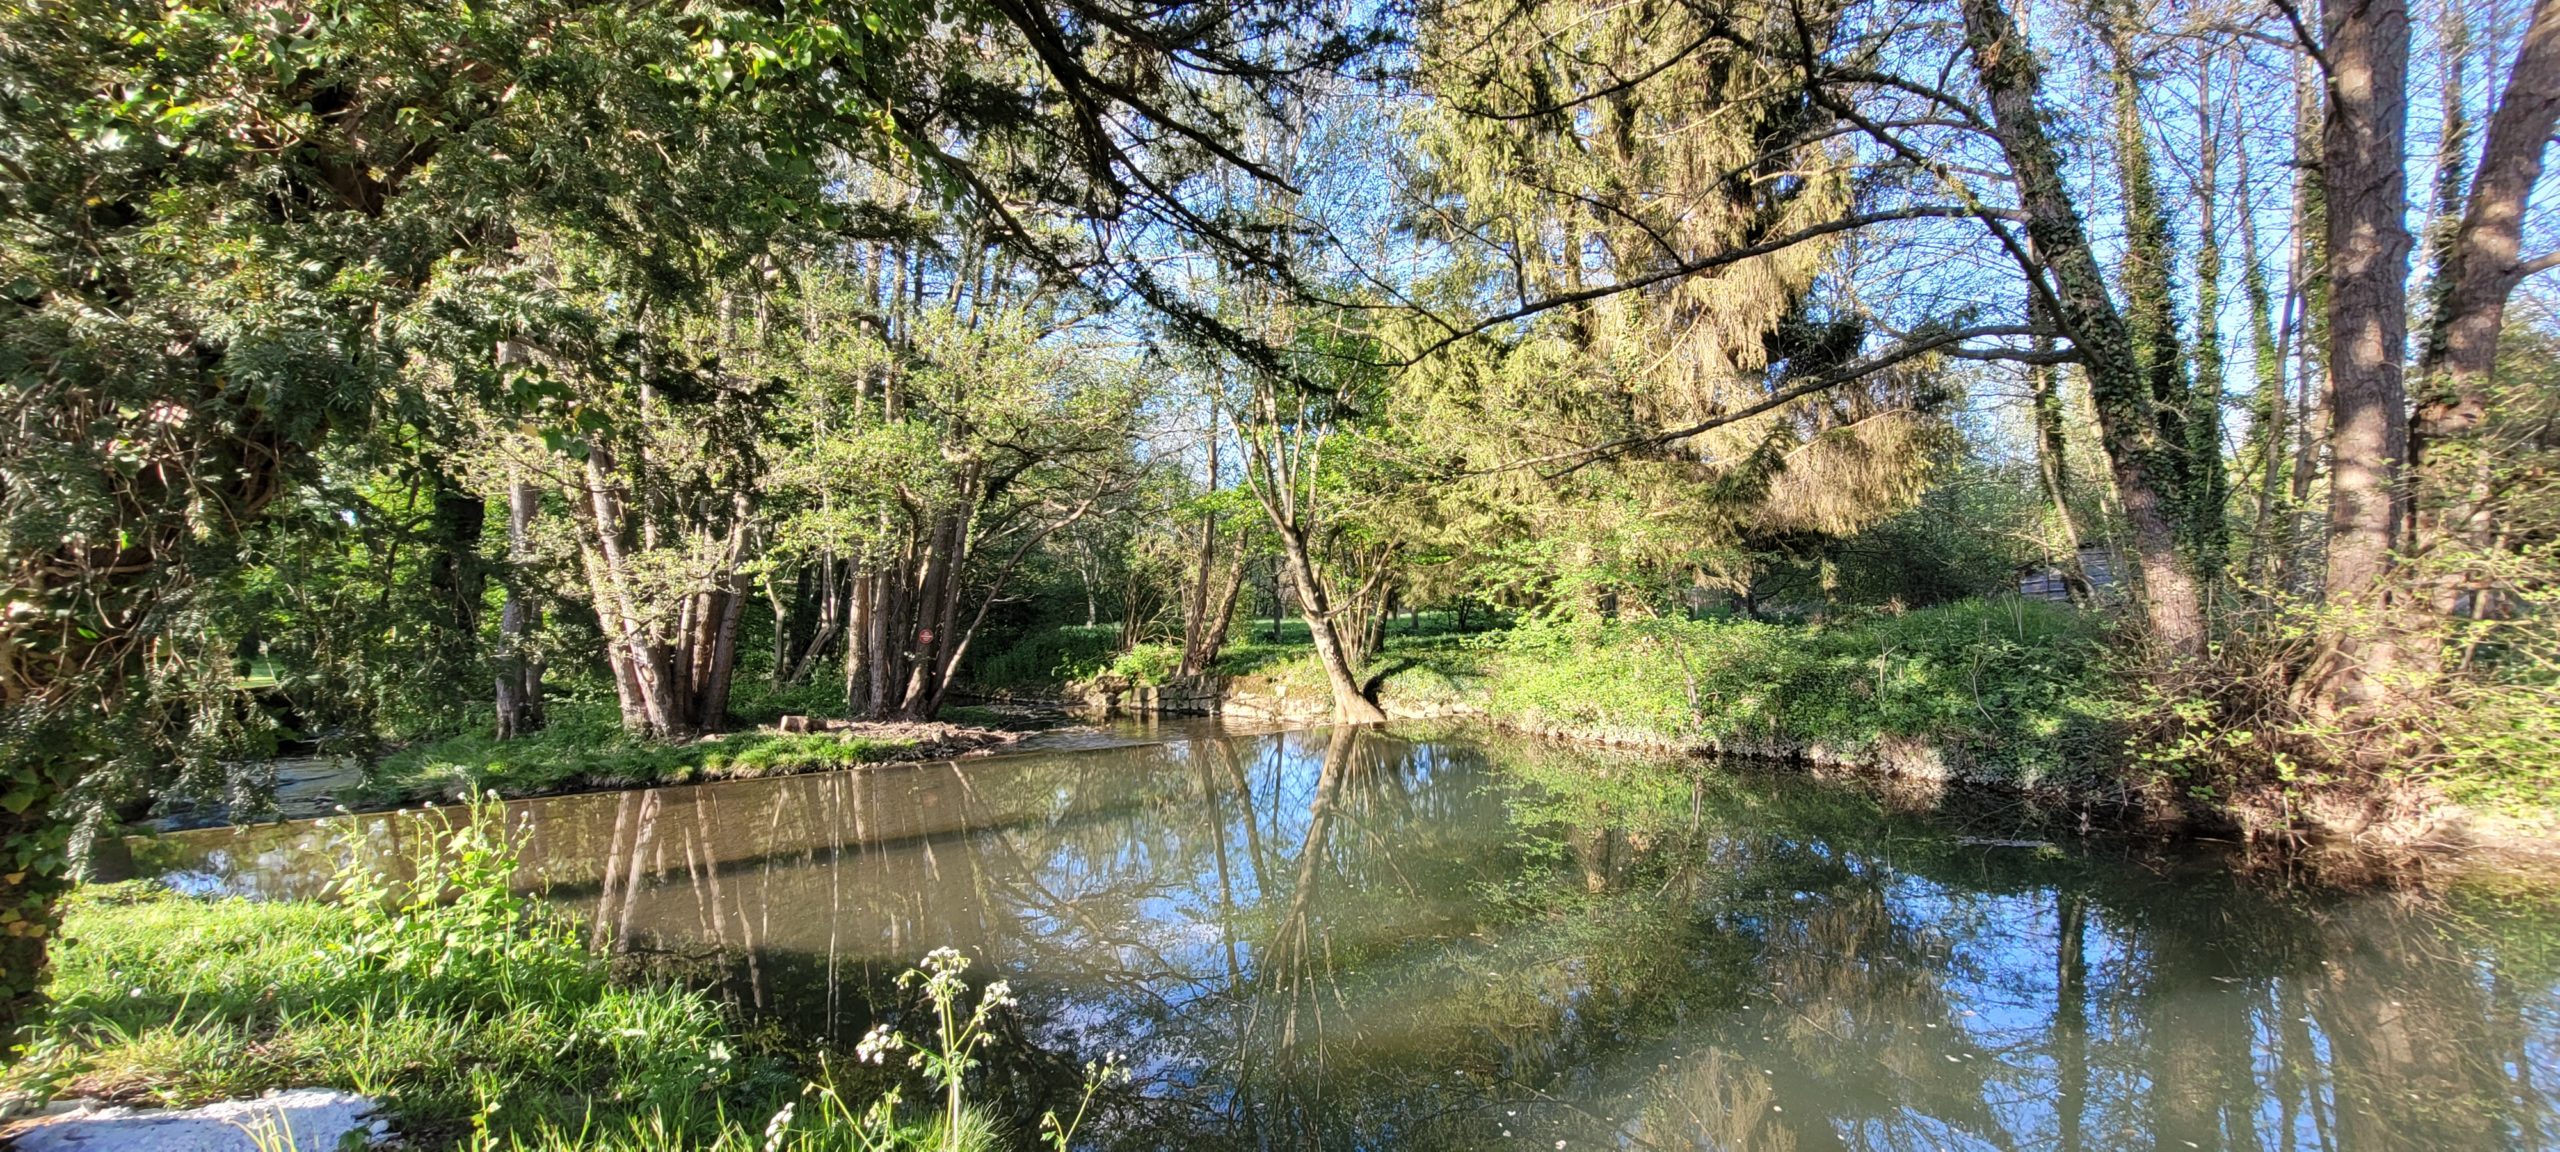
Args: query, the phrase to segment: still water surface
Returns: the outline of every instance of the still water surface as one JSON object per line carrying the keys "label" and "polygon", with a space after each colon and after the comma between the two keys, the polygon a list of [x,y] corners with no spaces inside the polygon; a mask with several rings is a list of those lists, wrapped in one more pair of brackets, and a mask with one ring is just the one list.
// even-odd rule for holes
{"label": "still water surface", "polygon": [[[1138,746],[522,802],[529,878],[640,964],[705,981],[807,1041],[848,1047],[893,999],[893,976],[934,946],[959,947],[1022,998],[988,1067],[985,1098],[1021,1123],[1073,1102],[1082,1062],[1118,1050],[1136,1071],[1087,1131],[1109,1149],[2392,1149],[2560,1147],[2560,896],[2532,880],[2474,875],[2419,891],[2349,894],[2245,880],[2213,855],[2051,834],[2018,815],[1914,809],[1857,788],[1439,727],[1191,737]],[[305,823],[164,837],[142,859],[181,885],[269,896],[310,895],[328,876],[327,835]]]}

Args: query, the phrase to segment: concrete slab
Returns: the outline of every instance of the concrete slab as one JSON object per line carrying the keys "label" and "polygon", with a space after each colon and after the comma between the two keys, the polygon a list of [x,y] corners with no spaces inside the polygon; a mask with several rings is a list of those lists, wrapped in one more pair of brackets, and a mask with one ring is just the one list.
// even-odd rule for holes
{"label": "concrete slab", "polygon": [[6,1145],[18,1152],[329,1152],[365,1147],[388,1134],[387,1122],[375,1118],[376,1104],[367,1098],[327,1089],[308,1088],[269,1093],[257,1099],[227,1101],[181,1110],[99,1105],[77,1107],[29,1121],[9,1131]]}

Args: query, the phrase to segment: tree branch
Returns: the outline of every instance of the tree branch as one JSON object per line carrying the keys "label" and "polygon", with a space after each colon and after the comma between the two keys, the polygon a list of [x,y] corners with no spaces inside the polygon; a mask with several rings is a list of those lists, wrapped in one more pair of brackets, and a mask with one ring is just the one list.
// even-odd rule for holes
{"label": "tree branch", "polygon": [[1965,340],[1989,337],[2049,336],[2056,333],[2030,325],[1987,325],[1936,331],[1910,337],[1899,344],[1836,369],[1783,388],[1752,404],[1678,429],[1627,437],[1594,446],[1525,459],[1467,474],[1480,476],[1570,460],[1569,466],[1544,475],[1549,479],[1562,477],[1598,461],[1638,449],[1663,446],[1768,413],[1793,402],[1826,391],[1934,351],[1969,359],[2010,359],[2039,362],[2070,357],[2069,353],[1955,347]]}
{"label": "tree branch", "polygon": [[1544,297],[1456,329],[1396,365],[1400,367],[1418,363],[1458,342],[1501,325],[1574,304],[1584,303],[1736,264],[1757,257],[1774,254],[1812,240],[1881,223],[1922,219],[1972,219],[1984,214],[1981,208],[1952,205],[1920,205],[1837,218],[1754,244],[1726,250],[1656,270],[1620,282]]}

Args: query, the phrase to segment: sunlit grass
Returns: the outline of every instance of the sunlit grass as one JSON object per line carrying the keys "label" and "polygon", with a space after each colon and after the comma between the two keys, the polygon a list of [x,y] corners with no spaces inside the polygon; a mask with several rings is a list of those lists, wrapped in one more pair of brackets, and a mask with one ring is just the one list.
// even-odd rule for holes
{"label": "sunlit grass", "polygon": [[[19,1100],[72,1094],[177,1107],[307,1085],[349,1090],[380,1101],[410,1146],[559,1152],[626,1149],[791,1152],[964,1152],[1027,1144],[998,1132],[960,1093],[970,1054],[950,1036],[897,1044],[936,1092],[930,1108],[899,1105],[899,1068],[807,1061],[769,1034],[748,1029],[705,994],[677,986],[620,984],[567,921],[511,890],[516,860],[490,804],[462,819],[421,815],[402,884],[347,838],[335,903],[190,898],[143,882],[84,888],[68,901],[49,989],[57,1007],[29,1057],[6,1074],[7,1094]],[[1010,1003],[997,984],[975,998],[956,977],[965,960],[929,956],[923,998],[943,1019],[984,1020]]]}

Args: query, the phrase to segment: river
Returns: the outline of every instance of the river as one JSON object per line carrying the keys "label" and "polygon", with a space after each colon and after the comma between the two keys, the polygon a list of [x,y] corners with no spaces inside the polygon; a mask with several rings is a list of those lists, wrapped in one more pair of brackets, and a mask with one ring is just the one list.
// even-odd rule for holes
{"label": "river", "polygon": [[[1086,1131],[1111,1149],[2396,1149],[2560,1147],[2560,895],[2532,878],[2470,872],[2386,890],[2346,891],[2274,882],[2211,847],[2085,835],[2011,804],[1898,802],[1871,788],[1698,761],[1588,750],[1456,726],[1242,734],[1195,726],[1156,743],[520,802],[525,881],[576,912],[633,967],[705,982],[806,1044],[847,1048],[895,999],[894,976],[932,947],[958,947],[1019,995],[978,1096],[1026,1127],[1047,1107],[1072,1107],[1083,1062],[1119,1051],[1135,1072]],[[136,847],[143,869],[193,889],[285,898],[315,893],[331,871],[326,829],[302,822],[166,835]],[[400,821],[369,816],[380,842],[399,836]]]}

